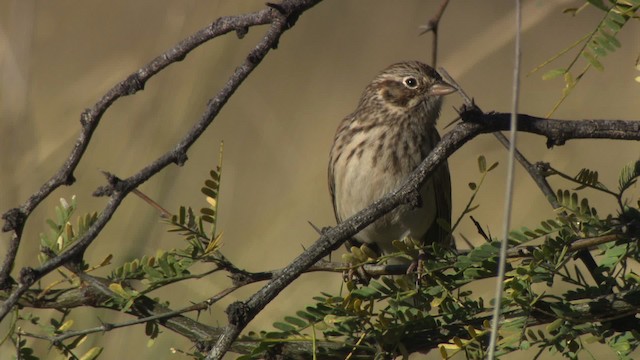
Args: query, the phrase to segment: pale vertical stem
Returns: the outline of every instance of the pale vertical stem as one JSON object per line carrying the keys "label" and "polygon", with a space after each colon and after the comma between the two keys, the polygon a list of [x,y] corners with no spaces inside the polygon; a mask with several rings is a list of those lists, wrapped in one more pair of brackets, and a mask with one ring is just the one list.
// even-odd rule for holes
{"label": "pale vertical stem", "polygon": [[503,228],[497,279],[496,280],[495,299],[488,353],[487,359],[491,360],[495,359],[495,353],[501,313],[501,307],[506,264],[507,247],[513,199],[514,175],[516,145],[517,119],[520,81],[521,37],[521,4],[520,0],[515,0],[516,24],[515,47],[515,57],[513,81],[510,132],[510,141],[507,174],[507,179],[504,210]]}

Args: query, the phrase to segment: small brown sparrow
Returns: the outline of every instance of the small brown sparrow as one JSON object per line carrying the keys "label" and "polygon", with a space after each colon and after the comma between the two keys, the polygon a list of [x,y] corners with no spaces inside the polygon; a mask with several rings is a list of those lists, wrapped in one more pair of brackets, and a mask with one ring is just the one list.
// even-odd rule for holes
{"label": "small brown sparrow", "polygon": [[[335,214],[338,222],[345,220],[398,187],[429,153],[440,138],[435,126],[440,113],[443,96],[454,92],[455,88],[443,81],[441,77],[432,67],[417,61],[395,63],[379,73],[365,89],[354,112],[344,118],[338,127],[330,154],[328,178]],[[424,244],[439,242],[447,244],[451,242],[451,235],[436,223],[436,219],[441,218],[450,223],[451,215],[451,186],[448,166],[445,162],[436,171],[420,188],[421,206],[413,209],[406,205],[402,205],[371,224],[354,236],[356,242],[365,243],[384,255],[399,251],[392,246],[392,241],[410,236]]]}

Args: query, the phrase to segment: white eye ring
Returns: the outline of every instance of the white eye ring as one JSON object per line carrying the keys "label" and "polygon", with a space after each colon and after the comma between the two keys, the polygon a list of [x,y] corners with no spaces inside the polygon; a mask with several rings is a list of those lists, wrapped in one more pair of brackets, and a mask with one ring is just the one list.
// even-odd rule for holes
{"label": "white eye ring", "polygon": [[410,89],[416,89],[418,86],[418,81],[415,77],[411,76],[405,76],[402,81],[405,86]]}

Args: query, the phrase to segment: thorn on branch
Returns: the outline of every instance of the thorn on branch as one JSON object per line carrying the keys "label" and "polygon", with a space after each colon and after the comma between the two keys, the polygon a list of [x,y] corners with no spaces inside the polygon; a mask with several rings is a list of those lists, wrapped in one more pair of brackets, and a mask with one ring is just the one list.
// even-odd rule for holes
{"label": "thorn on branch", "polygon": [[99,186],[92,194],[92,196],[97,197],[111,196],[113,192],[113,189],[109,186]]}
{"label": "thorn on branch", "polygon": [[563,136],[552,137],[551,136],[547,137],[546,145],[549,150],[555,146],[561,146],[565,144],[566,140]]}
{"label": "thorn on branch", "polygon": [[266,5],[267,6],[277,11],[281,14],[286,16],[288,15],[286,10],[282,4],[267,2]]}
{"label": "thorn on branch", "polygon": [[487,242],[491,242],[491,240],[489,236],[486,233],[479,222],[472,216],[470,216],[471,221],[473,222],[480,236],[481,235]]}
{"label": "thorn on branch", "polygon": [[284,17],[286,22],[287,28],[293,27],[297,21],[300,15],[298,11],[293,11],[286,6],[282,3],[279,4],[266,2],[266,5],[272,8],[280,13]]}
{"label": "thorn on branch", "polygon": [[476,106],[474,102],[472,101],[471,105],[465,105],[467,104],[462,105],[459,111],[459,115],[463,122],[472,123],[481,123],[483,118],[484,113],[480,109],[480,108]]}
{"label": "thorn on branch", "polygon": [[225,312],[227,313],[229,323],[235,325],[242,324],[246,324],[249,318],[249,313],[250,309],[245,303],[240,301],[236,301],[228,306]]}
{"label": "thorn on branch", "polygon": [[20,275],[19,280],[21,284],[32,284],[34,283],[37,276],[36,272],[33,268],[29,267],[25,267],[20,270]]}
{"label": "thorn on branch", "polygon": [[314,224],[310,221],[307,221],[310,226],[320,235],[324,235],[327,231],[331,229],[331,227],[326,227],[320,228]]}
{"label": "thorn on branch", "polygon": [[182,166],[188,161],[188,157],[186,153],[183,151],[179,151],[181,152],[176,153],[174,162],[176,165],[181,167]]}
{"label": "thorn on branch", "polygon": [[247,27],[242,27],[235,30],[236,34],[239,39],[243,39],[248,33],[249,32],[249,28]]}
{"label": "thorn on branch", "polygon": [[419,26],[420,30],[421,28],[422,30],[418,35],[420,36],[425,34],[431,31],[437,31],[437,22],[432,19],[428,21],[429,22],[425,25]]}
{"label": "thorn on branch", "polygon": [[68,186],[69,186],[75,183],[76,179],[73,173],[68,173],[66,177],[63,181],[62,184]]}
{"label": "thorn on branch", "polygon": [[553,171],[552,171],[549,163],[540,161],[535,163],[535,167],[539,174],[544,177],[547,177],[553,174]]}
{"label": "thorn on branch", "polygon": [[247,272],[243,271],[238,271],[240,272],[234,272],[229,275],[230,280],[231,279],[233,286],[241,286],[250,282],[252,278],[251,277]]}
{"label": "thorn on branch", "polygon": [[87,108],[81,113],[80,122],[84,129],[85,128],[88,126],[90,121],[92,117],[90,113],[91,111],[91,109]]}
{"label": "thorn on branch", "polygon": [[93,196],[97,197],[108,196],[112,196],[115,192],[119,191],[123,188],[125,183],[120,179],[116,176],[106,171],[102,171],[103,175],[107,178],[108,185],[98,187],[98,189],[94,191]]}
{"label": "thorn on branch", "polygon": [[3,226],[2,231],[5,232],[13,231],[20,232],[26,220],[26,215],[21,209],[17,208],[12,208],[6,212],[2,215],[2,219],[5,220],[5,224]]}

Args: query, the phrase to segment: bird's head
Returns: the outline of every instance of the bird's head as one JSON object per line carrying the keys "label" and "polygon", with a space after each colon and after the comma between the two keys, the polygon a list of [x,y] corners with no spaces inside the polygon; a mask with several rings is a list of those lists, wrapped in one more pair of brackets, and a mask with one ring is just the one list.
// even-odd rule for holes
{"label": "bird's head", "polygon": [[438,114],[442,103],[442,96],[455,92],[456,90],[453,86],[443,81],[440,75],[430,66],[418,61],[409,61],[393,64],[378,74],[367,88],[361,101],[361,105],[370,106],[384,106],[389,113],[404,114],[424,111],[428,114]]}

